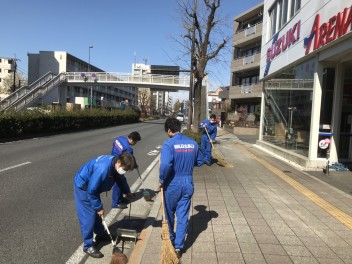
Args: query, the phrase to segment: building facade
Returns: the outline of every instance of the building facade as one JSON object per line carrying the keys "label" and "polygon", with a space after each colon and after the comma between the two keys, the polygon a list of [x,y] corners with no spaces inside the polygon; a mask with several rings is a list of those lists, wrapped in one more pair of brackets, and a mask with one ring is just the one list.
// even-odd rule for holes
{"label": "building facade", "polygon": [[261,117],[260,138],[258,144],[304,167],[317,168],[326,166],[327,161],[348,163],[352,162],[352,42],[351,33],[352,21],[351,0],[341,1],[326,0],[322,1],[296,0],[266,0],[264,4],[263,19],[263,30],[260,66],[260,80],[264,82],[261,110]]}
{"label": "building facade", "polygon": [[[28,83],[31,84],[37,80],[42,76],[49,72],[56,74],[63,72],[104,72],[104,71],[64,51],[40,51],[38,54],[28,53]],[[91,101],[85,106],[101,107],[99,106],[110,107],[118,107],[121,105],[137,106],[137,87],[124,87],[102,86],[81,87],[69,86],[65,90],[67,104],[68,103],[76,104],[77,99],[87,98],[86,102]],[[58,102],[59,98],[59,89],[55,89],[42,99],[42,103],[51,105],[54,102]]]}
{"label": "building facade", "polygon": [[[172,110],[172,97],[169,91],[150,89],[148,87],[149,91],[148,93],[151,97],[149,103],[148,113],[155,115],[155,114],[160,115],[169,115]],[[150,65],[137,63],[132,64],[132,74],[135,75],[141,75],[139,76],[151,74],[156,75],[170,75],[179,76],[180,71],[179,66],[155,65]],[[141,101],[141,98],[138,100]]]}
{"label": "building facade", "polygon": [[248,114],[252,114],[259,111],[260,107],[262,91],[262,83],[259,82],[260,62],[263,14],[263,3],[261,3],[248,10],[234,18],[233,37],[233,44],[231,66],[231,82],[229,90],[229,97],[232,110],[234,110],[239,113],[244,112]]}
{"label": "building facade", "polygon": [[[4,99],[6,97],[17,88],[28,85],[27,84],[27,80],[22,73],[17,70],[16,58],[8,58],[0,57],[0,100]],[[15,72],[15,79],[14,76],[14,72]]]}

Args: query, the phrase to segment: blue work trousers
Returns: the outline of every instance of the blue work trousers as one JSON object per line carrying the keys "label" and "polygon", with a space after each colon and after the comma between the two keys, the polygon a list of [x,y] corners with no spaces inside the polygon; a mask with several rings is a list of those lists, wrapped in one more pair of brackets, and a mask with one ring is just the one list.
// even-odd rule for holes
{"label": "blue work trousers", "polygon": [[102,235],[104,232],[104,228],[102,224],[102,220],[97,213],[91,206],[87,198],[87,191],[82,189],[78,187],[74,184],[74,194],[77,211],[81,232],[83,239],[84,243],[83,248],[85,250],[93,245],[93,232],[98,235]]}
{"label": "blue work trousers", "polygon": [[[192,176],[177,176],[177,174],[170,184],[165,188],[164,193],[165,207],[165,212],[168,223],[169,231],[170,235],[170,239],[174,245],[178,249],[183,249],[184,247],[185,238],[188,228],[188,220],[192,196],[194,191],[194,187],[193,180]],[[177,218],[176,232],[174,231],[175,223],[175,215]]]}
{"label": "blue work trousers", "polygon": [[123,196],[123,194],[127,194],[131,192],[130,188],[124,175],[119,175],[119,181],[114,183],[112,191],[112,202],[111,206],[114,207],[115,207],[122,202]]}
{"label": "blue work trousers", "polygon": [[211,164],[212,158],[212,153],[211,155],[212,148],[211,144],[207,135],[208,134],[203,134],[201,140],[201,152],[203,156],[203,160],[205,164],[206,163]]}

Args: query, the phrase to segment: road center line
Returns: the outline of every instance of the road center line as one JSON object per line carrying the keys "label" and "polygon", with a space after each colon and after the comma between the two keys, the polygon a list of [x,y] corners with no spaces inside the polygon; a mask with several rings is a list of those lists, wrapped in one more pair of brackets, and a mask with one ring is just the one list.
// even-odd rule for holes
{"label": "road center line", "polygon": [[336,219],[342,223],[347,227],[352,230],[352,217],[336,207],[328,202],[312,191],[300,183],[290,177],[274,166],[262,159],[257,156],[249,150],[242,146],[238,146],[241,148],[248,154],[252,157],[283,180],[316,204]]}
{"label": "road center line", "polygon": [[29,164],[31,164],[31,162],[25,162],[23,163],[9,167],[5,168],[6,169],[1,169],[0,172],[6,171],[12,169],[22,166]]}

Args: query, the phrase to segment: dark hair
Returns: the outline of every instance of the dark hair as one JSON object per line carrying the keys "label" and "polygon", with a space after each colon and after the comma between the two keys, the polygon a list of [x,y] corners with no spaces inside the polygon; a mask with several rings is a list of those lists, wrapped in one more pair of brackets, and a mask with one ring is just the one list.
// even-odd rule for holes
{"label": "dark hair", "polygon": [[141,138],[140,134],[136,131],[132,132],[128,135],[128,139],[129,138],[135,142],[137,142],[141,140]]}
{"label": "dark hair", "polygon": [[210,117],[210,119],[216,119],[216,115],[215,114],[211,114]]}
{"label": "dark hair", "polygon": [[115,164],[118,161],[120,161],[121,167],[125,170],[127,171],[132,170],[135,168],[135,160],[133,156],[133,155],[126,151],[116,157]]}
{"label": "dark hair", "polygon": [[167,118],[165,122],[164,128],[166,133],[167,132],[169,128],[170,129],[172,133],[180,132],[181,130],[181,124],[179,120],[175,118]]}

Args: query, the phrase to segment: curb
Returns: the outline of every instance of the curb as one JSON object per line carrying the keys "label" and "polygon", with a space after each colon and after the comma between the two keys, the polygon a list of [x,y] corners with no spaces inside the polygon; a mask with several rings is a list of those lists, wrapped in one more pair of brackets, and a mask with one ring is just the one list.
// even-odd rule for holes
{"label": "curb", "polygon": [[139,264],[141,262],[149,240],[153,229],[154,228],[154,224],[157,218],[159,211],[161,207],[161,198],[160,194],[158,194],[155,200],[151,210],[144,225],[143,230],[140,234],[137,242],[130,256],[129,261],[131,263]]}

